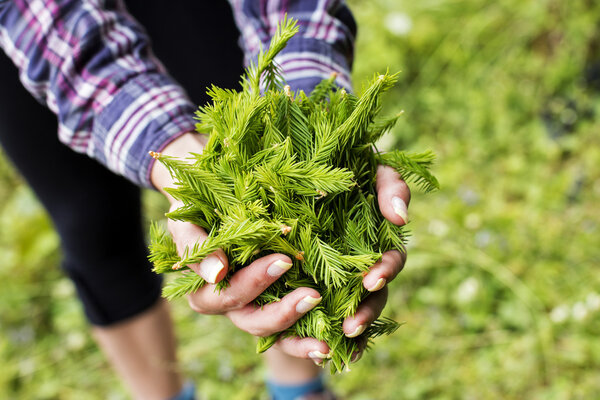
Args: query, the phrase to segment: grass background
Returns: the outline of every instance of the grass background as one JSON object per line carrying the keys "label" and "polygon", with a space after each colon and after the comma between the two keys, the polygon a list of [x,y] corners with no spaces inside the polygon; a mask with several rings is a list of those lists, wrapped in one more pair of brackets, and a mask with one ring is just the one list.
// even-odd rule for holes
{"label": "grass background", "polygon": [[[381,146],[434,151],[439,155],[435,170],[443,190],[426,196],[414,192],[410,210],[413,231],[406,270],[393,282],[386,315],[407,323],[393,336],[378,340],[375,347],[348,373],[330,378],[331,385],[346,399],[592,399],[600,393],[600,278],[596,268],[600,262],[600,73],[594,74],[594,64],[600,60],[600,4],[591,0],[486,1],[482,0],[374,0],[367,2],[354,0],[350,3],[360,24],[354,78],[357,83],[384,69],[402,70],[398,86],[387,96],[388,114],[404,108],[406,114]],[[92,341],[70,282],[60,274],[58,240],[43,210],[15,172],[0,157],[0,399],[126,399],[126,394]],[[222,318],[193,315],[184,302],[174,303],[183,372],[195,380],[206,399],[253,399],[263,397],[262,372],[252,338],[238,331]],[[154,193],[146,193],[147,219],[160,217],[163,204]]]}

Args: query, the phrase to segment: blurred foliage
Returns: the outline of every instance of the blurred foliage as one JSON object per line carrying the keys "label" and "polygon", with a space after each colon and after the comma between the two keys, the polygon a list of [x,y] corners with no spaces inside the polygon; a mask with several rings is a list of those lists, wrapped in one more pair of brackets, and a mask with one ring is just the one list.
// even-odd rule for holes
{"label": "blurred foliage", "polygon": [[[600,4],[591,0],[486,1],[482,0],[350,1],[359,25],[354,78],[358,83],[379,70],[403,70],[398,87],[388,96],[389,114],[403,107],[405,114],[393,132],[380,143],[383,148],[431,149],[439,155],[435,170],[443,190],[430,196],[414,193],[410,210],[413,232],[406,269],[393,283],[386,314],[407,323],[393,336],[378,340],[377,346],[346,374],[330,378],[332,386],[346,399],[591,399],[600,391],[600,276],[594,269],[600,262],[600,65]],[[44,213],[5,161],[0,160],[0,278],[3,282],[0,294],[0,398],[37,399],[122,399],[126,395],[92,341],[69,281],[60,275],[58,241]],[[223,318],[192,315],[184,301],[174,304],[183,372],[196,381],[206,399],[254,399],[264,394],[261,369],[252,338],[238,331]],[[165,207],[158,195],[147,192],[148,215],[155,219]]]}

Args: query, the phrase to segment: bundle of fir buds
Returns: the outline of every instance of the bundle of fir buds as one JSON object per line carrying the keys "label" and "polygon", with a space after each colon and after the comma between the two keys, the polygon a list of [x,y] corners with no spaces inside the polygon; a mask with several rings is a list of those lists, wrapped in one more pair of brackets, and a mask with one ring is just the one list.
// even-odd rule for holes
{"label": "bundle of fir buds", "polygon": [[312,287],[322,295],[322,302],[281,334],[259,339],[258,352],[266,351],[281,335],[317,338],[329,344],[332,372],[339,371],[348,365],[362,342],[396,330],[399,324],[387,318],[376,320],[359,338],[348,338],[343,334],[342,321],[353,314],[369,293],[362,285],[363,277],[385,252],[392,249],[403,251],[405,231],[382,217],[378,209],[374,184],[378,164],[394,167],[406,181],[415,183],[427,192],[439,185],[428,169],[434,158],[431,152],[417,154],[398,151],[381,154],[376,151],[374,143],[397,122],[398,115],[384,119],[375,119],[381,107],[380,95],[395,84],[396,75],[376,75],[359,97],[335,86],[335,76],[321,82],[310,95],[295,93],[285,86],[274,58],[297,31],[296,22],[286,18],[281,22],[268,50],[260,52],[256,65],[251,65],[242,79],[242,91],[226,90],[213,86],[208,92],[213,102],[199,109],[197,131],[210,135],[202,154],[192,154],[186,162],[156,153],[151,154],[167,167],[176,182],[176,187],[164,189],[184,206],[167,214],[167,218],[191,222],[210,232],[205,241],[187,248],[180,256],[172,239],[159,224],[153,224],[151,231],[151,258],[157,273],[184,271],[164,287],[163,295],[171,299],[196,291],[206,283],[201,277],[191,272],[187,266],[198,263],[217,249],[223,249],[229,258],[230,269],[225,279],[217,284],[217,290],[224,288],[232,274],[255,259],[273,252],[288,254],[293,260],[294,266],[255,300],[257,306],[275,302],[298,287]]}

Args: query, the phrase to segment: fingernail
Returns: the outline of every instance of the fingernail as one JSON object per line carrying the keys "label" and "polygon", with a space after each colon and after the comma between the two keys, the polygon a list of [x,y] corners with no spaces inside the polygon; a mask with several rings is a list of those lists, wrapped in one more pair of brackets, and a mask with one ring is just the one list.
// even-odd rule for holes
{"label": "fingernail", "polygon": [[316,365],[321,366],[324,361],[331,357],[327,354],[324,354],[319,351],[312,351],[308,353],[308,355],[313,361]]}
{"label": "fingernail", "polygon": [[225,266],[218,257],[213,255],[207,257],[200,263],[199,268],[200,275],[209,283],[215,283],[218,276]]}
{"label": "fingernail", "polygon": [[394,210],[394,212],[402,218],[405,224],[408,222],[408,215],[407,206],[405,202],[399,197],[393,197],[391,203],[392,201],[392,206]]}
{"label": "fingernail", "polygon": [[382,278],[380,278],[376,283],[375,285],[370,288],[366,289],[369,290],[371,292],[377,291],[381,289],[385,286],[386,282],[386,279]]}
{"label": "fingernail", "polygon": [[350,338],[354,338],[360,335],[365,331],[366,327],[366,325],[362,325],[357,326],[355,330],[351,333],[350,334],[346,334],[346,336]]}
{"label": "fingernail", "polygon": [[305,313],[312,309],[321,302],[322,298],[322,297],[315,298],[310,296],[307,296],[301,300],[296,306],[296,311],[299,313]]}
{"label": "fingernail", "polygon": [[354,363],[361,359],[363,354],[363,351],[359,351],[354,353],[351,359],[351,362]]}
{"label": "fingernail", "polygon": [[271,276],[276,277],[281,275],[287,271],[292,267],[292,263],[289,263],[282,260],[277,260],[269,266],[268,271],[267,269],[267,274]]}

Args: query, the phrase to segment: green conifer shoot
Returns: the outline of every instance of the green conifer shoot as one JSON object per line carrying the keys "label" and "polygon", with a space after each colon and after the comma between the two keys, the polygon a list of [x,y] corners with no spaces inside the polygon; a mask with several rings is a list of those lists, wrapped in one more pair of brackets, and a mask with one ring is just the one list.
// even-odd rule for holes
{"label": "green conifer shoot", "polygon": [[[188,160],[179,160],[156,153],[152,155],[166,166],[176,181],[176,188],[165,189],[184,206],[167,214],[167,218],[191,222],[206,229],[209,234],[206,240],[189,248],[180,256],[172,239],[158,223],[151,226],[150,258],[157,273],[189,270],[187,265],[197,263],[217,249],[222,248],[230,259],[230,269],[226,278],[216,286],[218,290],[224,288],[232,274],[254,260],[269,253],[278,252],[290,255],[295,265],[256,299],[257,307],[274,302],[299,287],[315,288],[323,298],[320,304],[282,333],[259,339],[257,350],[263,352],[273,345],[280,335],[312,337],[325,341],[331,349],[331,372],[340,371],[348,365],[361,342],[397,330],[398,323],[382,317],[357,338],[347,338],[342,331],[342,321],[356,312],[358,306],[369,294],[362,286],[363,275],[381,258],[382,253],[392,249],[404,250],[405,229],[386,221],[379,213],[374,186],[377,165],[384,164],[395,168],[408,183],[412,182],[425,191],[436,189],[439,183],[428,171],[435,157],[432,152],[412,153],[397,151],[380,154],[373,144],[393,126],[398,117],[376,119],[381,107],[380,95],[396,83],[396,74],[376,75],[359,97],[335,86],[335,76],[323,81],[308,95],[303,92],[294,93],[284,83],[274,59],[298,29],[294,20],[285,18],[280,24],[268,50],[260,52],[256,65],[251,65],[242,79],[242,91],[226,90],[213,86],[208,92],[213,101],[199,109],[197,131],[210,136],[202,154],[191,154]],[[170,300],[198,290],[206,282],[195,273],[181,273],[164,287],[163,294]]]}

